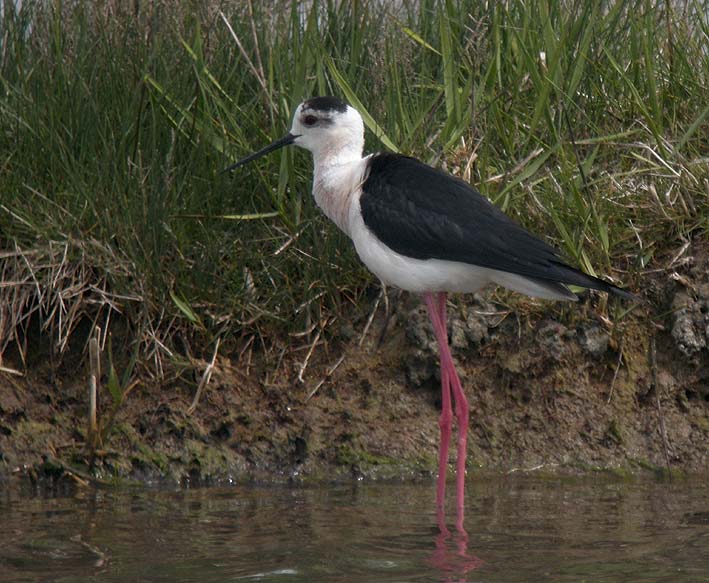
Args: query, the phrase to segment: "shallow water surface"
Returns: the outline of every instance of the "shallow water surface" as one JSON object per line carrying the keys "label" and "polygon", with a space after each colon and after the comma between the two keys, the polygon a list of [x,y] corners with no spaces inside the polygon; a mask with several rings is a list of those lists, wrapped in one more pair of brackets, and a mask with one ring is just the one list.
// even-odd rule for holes
{"label": "shallow water surface", "polygon": [[434,483],[380,484],[302,488],[276,487],[232,487],[172,491],[143,489],[83,491],[48,495],[0,488],[0,581],[10,583],[37,581],[81,582],[90,576],[95,581],[246,582],[466,581],[483,582],[693,582],[709,581],[709,493],[703,480],[661,481],[614,481],[607,478],[553,479],[509,477],[505,478],[468,478],[464,531],[455,528],[455,516],[435,516]]}

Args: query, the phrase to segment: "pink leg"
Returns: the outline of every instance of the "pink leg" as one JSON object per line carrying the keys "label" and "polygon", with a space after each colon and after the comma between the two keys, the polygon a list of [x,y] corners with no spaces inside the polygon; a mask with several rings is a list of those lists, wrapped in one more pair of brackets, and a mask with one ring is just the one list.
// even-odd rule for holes
{"label": "pink leg", "polygon": [[450,364],[452,372],[451,376],[452,380],[452,392],[455,400],[456,418],[458,426],[457,461],[456,472],[457,526],[459,530],[463,529],[465,473],[466,469],[467,445],[467,432],[469,421],[469,405],[453,363],[450,351],[446,345],[448,352]]}
{"label": "pink leg", "polygon": [[[447,467],[449,442],[452,428],[452,413],[451,409],[452,399],[451,377],[447,370],[441,370],[442,393],[442,410],[444,406],[447,414],[448,421],[447,425],[448,429],[448,439],[446,443],[445,456],[445,466],[444,471]],[[447,338],[447,312],[446,308],[447,294],[444,292],[439,292],[436,297],[438,309],[439,322],[445,332],[446,340]],[[441,505],[443,502],[443,495],[441,498]]]}
{"label": "pink leg", "polygon": [[[437,485],[436,504],[438,509],[442,509],[444,505],[448,456],[452,427],[451,386],[447,369],[441,365],[441,379],[442,409],[439,421],[440,433],[438,477]],[[436,336],[440,336],[438,330],[441,326],[442,321],[445,329],[445,294],[440,294],[436,297],[430,293],[425,293],[424,297]]]}
{"label": "pink leg", "polygon": [[[442,391],[444,395],[444,408],[441,415],[441,453],[444,447],[447,455],[450,433],[450,419],[452,415],[450,411],[450,392],[455,400],[456,416],[459,431],[458,435],[456,477],[457,518],[462,528],[464,501],[465,469],[467,442],[467,431],[469,416],[469,407],[454,365],[451,352],[448,344],[445,308],[446,293],[439,293],[437,300],[437,306],[432,294],[424,294],[424,298],[429,309],[434,330],[439,344],[442,387]],[[446,401],[448,405],[448,420],[447,439],[444,444],[443,435],[444,431],[443,426]],[[439,504],[443,501],[438,499],[438,495],[441,495],[441,477],[439,472],[439,479],[437,500]],[[439,469],[441,463],[439,459]]]}

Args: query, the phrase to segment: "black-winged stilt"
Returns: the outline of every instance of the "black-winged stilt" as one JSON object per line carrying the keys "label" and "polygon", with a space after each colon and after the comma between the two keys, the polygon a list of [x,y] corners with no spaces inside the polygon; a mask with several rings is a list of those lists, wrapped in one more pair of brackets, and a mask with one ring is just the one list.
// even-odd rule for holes
{"label": "black-winged stilt", "polygon": [[294,144],[309,150],[314,158],[313,195],[318,206],[353,242],[362,262],[386,284],[423,295],[439,347],[442,396],[437,503],[442,508],[445,491],[445,479],[452,425],[452,400],[455,404],[458,427],[457,462],[457,509],[462,518],[468,419],[468,403],[457,374],[448,344],[446,318],[446,292],[474,292],[489,284],[496,284],[540,299],[577,300],[565,283],[612,293],[628,299],[636,299],[632,294],[564,263],[555,249],[526,231],[465,182],[412,158],[397,154],[379,153],[363,157],[364,129],[362,116],[353,108],[336,97],[315,97],[300,104],[295,112],[290,132],[263,149],[233,164],[226,171],[232,170],[286,145]]}

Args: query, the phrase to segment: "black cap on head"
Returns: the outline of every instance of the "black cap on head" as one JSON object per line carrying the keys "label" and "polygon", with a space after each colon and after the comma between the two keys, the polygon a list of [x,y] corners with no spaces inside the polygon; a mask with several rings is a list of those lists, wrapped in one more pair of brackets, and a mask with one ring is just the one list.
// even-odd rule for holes
{"label": "black cap on head", "polygon": [[340,113],[345,113],[349,104],[336,97],[330,96],[321,96],[319,97],[314,97],[304,102],[304,107],[307,108],[319,111],[336,111]]}

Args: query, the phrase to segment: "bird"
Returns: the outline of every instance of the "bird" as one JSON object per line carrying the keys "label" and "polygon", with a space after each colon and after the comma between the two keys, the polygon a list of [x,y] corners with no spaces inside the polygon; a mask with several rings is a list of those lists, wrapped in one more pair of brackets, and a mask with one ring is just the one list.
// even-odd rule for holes
{"label": "bird", "polygon": [[445,499],[446,478],[454,407],[458,431],[456,470],[456,503],[459,516],[463,514],[469,405],[456,370],[448,341],[446,304],[448,292],[473,293],[493,283],[532,297],[554,300],[578,300],[577,296],[566,286],[571,285],[603,291],[631,301],[638,299],[632,293],[568,265],[556,249],[526,230],[465,181],[411,157],[396,153],[383,152],[364,155],[364,125],[362,115],[353,107],[335,96],[319,96],[308,99],[297,106],[289,133],[262,149],[241,159],[222,172],[230,172],[285,146],[294,145],[311,151],[313,159],[313,195],[317,205],[351,240],[360,259],[385,285],[420,294],[427,308],[440,353],[441,409],[439,421],[440,434],[436,504],[442,509]]}

